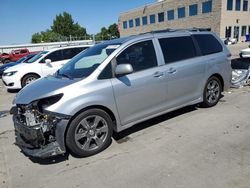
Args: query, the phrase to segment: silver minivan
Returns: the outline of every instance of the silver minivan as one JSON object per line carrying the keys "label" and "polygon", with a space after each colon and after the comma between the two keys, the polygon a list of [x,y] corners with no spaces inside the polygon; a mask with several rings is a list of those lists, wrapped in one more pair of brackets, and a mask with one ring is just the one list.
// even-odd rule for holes
{"label": "silver minivan", "polygon": [[140,122],[189,105],[200,104],[205,107],[211,107],[217,104],[221,96],[221,92],[230,88],[232,70],[230,62],[230,52],[214,33],[206,31],[179,30],[170,32],[164,31],[144,34],[112,40],[98,44],[88,49],[72,59],[52,76],[45,77],[27,86],[17,94],[14,100],[15,105],[11,110],[16,132],[16,144],[28,155],[35,157],[44,158],[65,153],[67,148],[73,154],[82,157],[93,155],[105,149],[110,144],[113,131],[120,132]]}

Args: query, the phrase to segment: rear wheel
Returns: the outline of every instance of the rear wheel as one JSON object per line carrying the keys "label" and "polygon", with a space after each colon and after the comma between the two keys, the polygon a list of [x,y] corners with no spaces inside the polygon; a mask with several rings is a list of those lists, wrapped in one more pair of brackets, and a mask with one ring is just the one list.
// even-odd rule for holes
{"label": "rear wheel", "polygon": [[203,102],[200,104],[204,107],[210,107],[215,106],[218,102],[221,96],[222,89],[222,85],[220,80],[215,76],[213,76],[209,78],[204,89],[203,98]]}
{"label": "rear wheel", "polygon": [[81,113],[73,119],[69,126],[66,136],[66,146],[70,149],[72,153],[80,157],[85,157],[93,155],[98,153],[108,147],[111,142],[111,138],[113,131],[112,121],[109,115],[105,111],[98,109],[91,109]]}
{"label": "rear wheel", "polygon": [[33,82],[39,78],[39,76],[35,74],[29,74],[25,76],[24,76],[22,80],[22,87],[24,87],[29,84]]}

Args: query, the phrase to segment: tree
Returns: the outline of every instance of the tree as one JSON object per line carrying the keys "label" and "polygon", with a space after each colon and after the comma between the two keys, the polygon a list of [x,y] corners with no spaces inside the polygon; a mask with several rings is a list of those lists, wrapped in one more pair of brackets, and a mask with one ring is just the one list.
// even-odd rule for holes
{"label": "tree", "polygon": [[56,15],[56,17],[53,21],[53,25],[51,27],[52,32],[60,34],[61,36],[70,37],[70,36],[77,37],[84,37],[87,33],[86,34],[86,29],[82,27],[77,23],[74,23],[74,21],[69,13],[65,12],[63,12],[63,14]]}
{"label": "tree", "polygon": [[112,38],[119,38],[120,36],[120,34],[118,29],[118,25],[114,23],[115,24],[110,25],[108,28],[108,30]]}
{"label": "tree", "polygon": [[32,43],[50,42],[54,42],[63,41],[65,40],[65,38],[59,34],[54,32],[50,30],[45,30],[47,31],[41,31],[43,32],[33,34],[32,37]]}
{"label": "tree", "polygon": [[108,30],[106,27],[102,27],[100,32],[96,34],[95,39],[96,37],[97,42],[99,40],[109,40],[115,38],[119,38],[120,36],[118,29],[117,24],[113,23],[115,24],[110,25],[108,28]]}
{"label": "tree", "polygon": [[34,33],[32,36],[32,43],[40,43],[42,41],[42,37],[40,33]]}
{"label": "tree", "polygon": [[63,14],[56,15],[56,17],[53,21],[53,25],[52,25],[50,30],[48,29],[45,31],[38,32],[33,34],[32,37],[32,43],[49,42],[65,41],[70,40],[70,37],[76,39],[83,39],[87,36],[89,36],[86,31],[86,29],[80,26],[77,22],[75,23],[70,14],[66,12],[61,13]]}

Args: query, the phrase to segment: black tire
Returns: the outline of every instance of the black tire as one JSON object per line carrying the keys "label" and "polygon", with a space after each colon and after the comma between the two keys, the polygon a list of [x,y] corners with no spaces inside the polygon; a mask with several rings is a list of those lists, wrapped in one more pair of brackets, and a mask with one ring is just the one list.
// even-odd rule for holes
{"label": "black tire", "polygon": [[35,81],[36,80],[40,77],[39,76],[35,74],[30,74],[26,75],[23,77],[21,82],[22,88],[26,86],[27,85],[32,82],[31,80]]}
{"label": "black tire", "polygon": [[[205,86],[203,93],[203,103],[202,101],[201,106],[206,108],[211,107],[216,105],[220,99],[221,98],[222,86],[221,82],[219,78],[215,76],[213,76],[209,78]],[[214,89],[209,89],[210,85],[211,87],[213,83],[215,83]],[[217,88],[218,86],[218,92],[215,88]],[[211,91],[211,93],[208,92]]]}
{"label": "black tire", "polygon": [[[90,109],[81,113],[74,118],[71,122],[68,128],[66,135],[66,145],[69,150],[75,155],[79,157],[86,157],[97,154],[105,149],[110,145],[113,132],[113,125],[112,121],[110,117],[105,111],[98,109]],[[102,139],[102,143],[99,141],[100,144],[99,147],[96,141],[97,136],[101,141]],[[102,119],[95,125],[94,121],[95,121],[97,117]],[[100,133],[102,132],[97,133],[100,129],[105,129],[106,133]],[[91,126],[91,118],[93,118],[93,123]],[[97,127],[101,125],[102,125],[101,128],[97,128]]]}
{"label": "black tire", "polygon": [[10,60],[9,59],[5,59],[4,61],[3,59],[3,64],[6,64],[10,62]]}

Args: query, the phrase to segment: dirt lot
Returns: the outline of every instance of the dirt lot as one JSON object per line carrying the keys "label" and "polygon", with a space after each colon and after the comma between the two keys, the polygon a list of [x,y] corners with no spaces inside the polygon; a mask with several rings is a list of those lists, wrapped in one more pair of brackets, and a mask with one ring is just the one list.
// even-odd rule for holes
{"label": "dirt lot", "polygon": [[[41,188],[44,187],[111,187],[179,187],[190,187],[205,188],[218,187],[232,188],[236,187],[245,188],[250,187],[250,110],[249,106],[250,102],[250,87],[248,86],[241,89],[235,89],[225,93],[217,106],[209,109],[198,108],[194,106],[188,107],[153,119],[137,125],[130,129],[115,136],[111,145],[103,152],[97,155],[87,158],[75,158],[70,155],[67,155],[50,160],[38,160],[30,159],[23,154],[18,147],[14,145],[14,133],[12,121],[10,115],[0,118],[0,187],[18,187],[22,188],[37,187]],[[15,93],[7,93],[0,82],[0,113],[10,109]]]}

